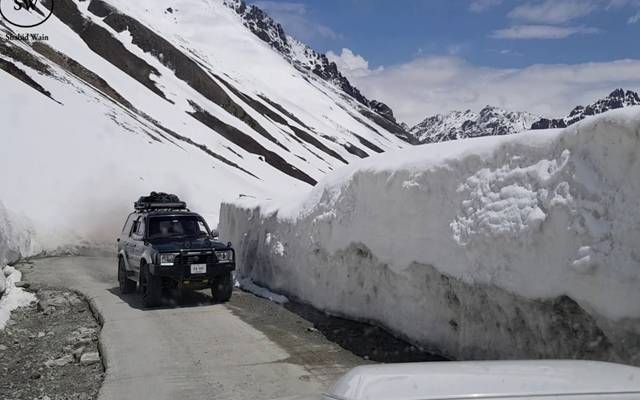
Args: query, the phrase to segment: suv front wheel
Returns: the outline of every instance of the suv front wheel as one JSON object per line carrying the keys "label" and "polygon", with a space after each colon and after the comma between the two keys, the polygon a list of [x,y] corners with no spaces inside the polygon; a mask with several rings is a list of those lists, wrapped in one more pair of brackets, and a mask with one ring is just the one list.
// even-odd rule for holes
{"label": "suv front wheel", "polygon": [[127,294],[132,293],[136,290],[136,282],[128,278],[125,266],[124,259],[121,257],[119,257],[118,268],[118,279],[120,292],[123,294]]}
{"label": "suv front wheel", "polygon": [[161,287],[161,282],[160,277],[154,276],[150,273],[147,265],[143,264],[141,267],[140,282],[140,287],[142,295],[143,301],[145,307],[154,307],[160,304],[162,288]]}
{"label": "suv front wheel", "polygon": [[213,301],[217,303],[221,303],[228,302],[231,297],[233,289],[233,281],[232,274],[233,273],[229,272],[219,277],[218,277],[213,281],[212,292]]}

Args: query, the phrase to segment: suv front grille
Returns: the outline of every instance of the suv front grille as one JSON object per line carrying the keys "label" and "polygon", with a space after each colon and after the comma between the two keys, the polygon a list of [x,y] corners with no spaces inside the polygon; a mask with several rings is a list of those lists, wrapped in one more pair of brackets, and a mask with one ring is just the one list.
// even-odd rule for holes
{"label": "suv front grille", "polygon": [[179,269],[183,270],[183,276],[188,278],[191,274],[191,270],[190,268],[191,264],[207,264],[207,272],[218,262],[214,253],[206,254],[194,254],[184,253],[176,256],[174,262],[174,266]]}

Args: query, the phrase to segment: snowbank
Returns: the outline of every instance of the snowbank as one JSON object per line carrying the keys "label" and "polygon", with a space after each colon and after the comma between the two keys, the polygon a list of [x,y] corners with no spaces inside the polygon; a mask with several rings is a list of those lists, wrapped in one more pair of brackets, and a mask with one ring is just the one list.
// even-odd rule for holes
{"label": "snowbank", "polygon": [[0,269],[0,274],[4,278],[6,275],[6,286],[4,293],[0,293],[0,331],[4,329],[10,317],[11,312],[20,307],[28,306],[30,304],[36,301],[36,296],[33,294],[25,291],[21,288],[16,287],[15,284],[21,280],[22,276],[21,272],[12,267],[8,266],[1,270]]}
{"label": "snowbank", "polygon": [[289,301],[287,297],[279,294],[274,293],[269,290],[265,288],[255,284],[252,280],[248,278],[244,278],[237,281],[235,286],[240,288],[245,291],[249,292],[257,296],[279,304],[284,304]]}
{"label": "snowbank", "polygon": [[0,265],[13,264],[23,257],[32,255],[36,253],[38,249],[33,240],[34,236],[33,230],[28,220],[9,212],[0,201]]}
{"label": "snowbank", "polygon": [[568,357],[622,360],[640,365],[640,188],[640,108],[609,112],[566,129],[427,145],[374,157],[334,172],[310,192],[286,202],[263,202],[224,204],[220,216],[220,234],[236,245],[240,274],[259,284],[310,303],[329,312],[379,323],[412,341],[455,358],[513,358]]}

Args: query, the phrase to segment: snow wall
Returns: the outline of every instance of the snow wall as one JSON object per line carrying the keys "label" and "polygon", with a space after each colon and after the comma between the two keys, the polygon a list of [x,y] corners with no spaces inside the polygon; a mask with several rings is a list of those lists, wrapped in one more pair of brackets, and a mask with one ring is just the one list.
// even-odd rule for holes
{"label": "snow wall", "polygon": [[23,257],[33,255],[40,251],[33,240],[34,234],[33,229],[29,221],[10,212],[5,208],[2,202],[0,202],[0,269],[8,264],[12,264],[18,261]]}
{"label": "snow wall", "polygon": [[373,322],[423,347],[457,359],[524,358],[583,358],[622,361],[640,366],[640,107],[606,113],[563,130],[540,131],[505,137],[492,137],[426,145],[400,152],[383,154],[344,168],[327,177],[309,193],[278,203],[271,201],[223,204],[220,217],[220,236],[233,242],[237,250],[239,274],[275,291],[300,299],[332,314]]}

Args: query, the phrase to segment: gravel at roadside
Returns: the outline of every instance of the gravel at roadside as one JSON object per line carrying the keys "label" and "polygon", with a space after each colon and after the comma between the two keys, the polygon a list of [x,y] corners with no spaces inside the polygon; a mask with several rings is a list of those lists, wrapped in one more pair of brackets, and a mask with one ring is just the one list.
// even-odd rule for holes
{"label": "gravel at roadside", "polygon": [[45,288],[38,288],[34,291],[39,301],[27,307],[19,308],[13,312],[5,329],[0,332],[0,400],[34,399],[47,400],[96,399],[102,382],[104,373],[98,348],[98,336],[100,328],[86,301],[75,292]]}

